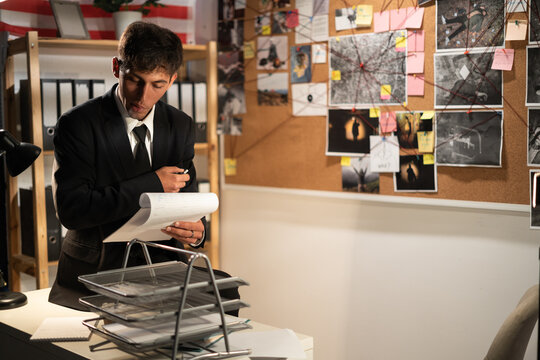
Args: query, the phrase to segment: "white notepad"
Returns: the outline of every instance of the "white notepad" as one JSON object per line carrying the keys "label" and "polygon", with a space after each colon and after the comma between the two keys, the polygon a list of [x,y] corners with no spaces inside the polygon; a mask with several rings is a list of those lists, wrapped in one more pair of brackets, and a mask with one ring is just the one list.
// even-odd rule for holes
{"label": "white notepad", "polygon": [[85,341],[89,339],[91,330],[81,323],[89,317],[51,317],[43,320],[43,321],[29,340],[57,342],[61,341]]}

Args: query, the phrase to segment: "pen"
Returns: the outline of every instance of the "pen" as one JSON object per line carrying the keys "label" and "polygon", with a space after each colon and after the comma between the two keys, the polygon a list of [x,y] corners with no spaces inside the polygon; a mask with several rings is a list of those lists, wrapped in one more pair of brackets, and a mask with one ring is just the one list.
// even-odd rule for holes
{"label": "pen", "polygon": [[189,169],[185,169],[182,173],[183,174],[187,174],[189,171]]}

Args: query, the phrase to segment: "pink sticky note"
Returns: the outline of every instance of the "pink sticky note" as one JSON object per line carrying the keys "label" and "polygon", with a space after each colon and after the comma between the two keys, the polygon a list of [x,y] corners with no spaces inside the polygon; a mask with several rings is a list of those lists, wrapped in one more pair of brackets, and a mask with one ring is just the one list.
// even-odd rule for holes
{"label": "pink sticky note", "polygon": [[298,9],[294,9],[294,10],[287,11],[286,18],[286,26],[289,28],[293,28],[299,25],[299,20]]}
{"label": "pink sticky note", "polygon": [[407,75],[407,95],[410,96],[424,96],[424,76],[422,75]]}
{"label": "pink sticky note", "polygon": [[407,56],[407,73],[409,74],[422,73],[424,72],[424,52],[409,52]]}
{"label": "pink sticky note", "polygon": [[424,30],[414,30],[410,31],[409,29],[408,34],[408,40],[407,42],[408,50],[412,52],[423,52],[424,50],[424,38],[425,40]]}
{"label": "pink sticky note", "polygon": [[424,14],[424,8],[422,7],[411,7],[407,8],[407,17],[405,25],[406,28],[411,29],[418,29],[422,27],[423,18]]}
{"label": "pink sticky note", "polygon": [[510,71],[512,68],[514,57],[514,49],[496,49],[494,55],[492,66],[491,68],[497,70],[503,70]]}
{"label": "pink sticky note", "polygon": [[404,7],[400,9],[396,9],[390,10],[390,30],[395,30],[404,29],[407,18],[407,11]]}
{"label": "pink sticky note", "polygon": [[385,112],[380,114],[379,121],[381,135],[383,133],[388,133],[390,132],[397,131],[396,116],[395,112]]}
{"label": "pink sticky note", "polygon": [[374,28],[374,32],[384,32],[389,31],[390,27],[390,15],[389,11],[386,11],[382,12],[375,12],[373,15]]}

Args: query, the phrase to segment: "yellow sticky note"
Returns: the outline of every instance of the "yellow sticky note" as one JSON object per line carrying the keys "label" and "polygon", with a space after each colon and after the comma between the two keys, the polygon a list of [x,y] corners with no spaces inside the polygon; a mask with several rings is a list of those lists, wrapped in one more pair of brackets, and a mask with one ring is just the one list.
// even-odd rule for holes
{"label": "yellow sticky note", "polygon": [[406,37],[400,36],[396,38],[396,49],[402,49],[406,48]]}
{"label": "yellow sticky note", "polygon": [[355,20],[357,27],[370,27],[372,22],[373,13],[373,9],[372,5],[358,5],[356,8],[356,20]]}
{"label": "yellow sticky note", "polygon": [[424,111],[422,114],[421,119],[424,120],[428,120],[433,118],[435,113],[434,111]]}
{"label": "yellow sticky note", "polygon": [[256,57],[255,56],[255,41],[247,41],[245,42],[244,43],[244,59],[248,59]]}
{"label": "yellow sticky note", "polygon": [[341,80],[341,74],[340,70],[333,70],[331,74],[332,80]]}
{"label": "yellow sticky note", "polygon": [[378,108],[370,108],[369,114],[370,118],[376,118],[380,117],[380,109]]}
{"label": "yellow sticky note", "polygon": [[430,165],[434,164],[434,154],[424,154],[423,157],[423,161],[424,165]]}
{"label": "yellow sticky note", "polygon": [[225,158],[224,161],[225,175],[228,176],[232,176],[236,175],[237,161],[236,159],[229,158]]}
{"label": "yellow sticky note", "polygon": [[263,25],[262,28],[262,35],[271,35],[271,29],[270,25]]}
{"label": "yellow sticky note", "polygon": [[340,42],[340,38],[338,37],[336,37],[336,41],[339,42]]}
{"label": "yellow sticky note", "polygon": [[434,132],[432,131],[421,131],[417,133],[418,144],[418,148],[419,152],[424,153],[429,153],[433,152],[434,144]]}
{"label": "yellow sticky note", "polygon": [[341,166],[351,166],[351,158],[347,156],[342,156],[341,159]]}
{"label": "yellow sticky note", "polygon": [[382,85],[381,88],[380,95],[381,99],[390,99],[391,95],[391,85]]}

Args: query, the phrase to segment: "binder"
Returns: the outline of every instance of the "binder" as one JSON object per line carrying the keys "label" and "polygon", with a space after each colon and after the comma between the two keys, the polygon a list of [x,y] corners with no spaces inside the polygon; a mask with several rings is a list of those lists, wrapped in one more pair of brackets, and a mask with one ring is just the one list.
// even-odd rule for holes
{"label": "binder", "polygon": [[195,104],[194,119],[196,123],[207,123],[207,102],[206,83],[202,82],[194,83],[194,102]]}
{"label": "binder", "polygon": [[180,84],[180,109],[189,116],[193,118],[193,98],[194,96],[193,91],[193,82],[184,82]]}
{"label": "binder", "polygon": [[[22,253],[29,256],[34,256],[34,225],[33,204],[32,189],[20,189],[19,193],[20,199],[21,242],[22,248]],[[59,257],[62,241],[62,235],[61,226],[56,216],[52,195],[52,187],[48,185],[45,189],[45,202],[47,226],[47,239],[48,261],[57,261]]]}

